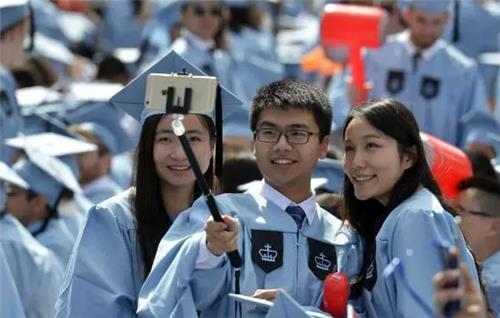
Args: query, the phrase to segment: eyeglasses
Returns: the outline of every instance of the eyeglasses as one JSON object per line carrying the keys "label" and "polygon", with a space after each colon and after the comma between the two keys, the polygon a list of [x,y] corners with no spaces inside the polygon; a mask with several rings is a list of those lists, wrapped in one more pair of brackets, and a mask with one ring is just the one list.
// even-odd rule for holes
{"label": "eyeglasses", "polygon": [[193,12],[197,17],[201,17],[205,15],[205,14],[209,14],[213,16],[220,16],[221,14],[221,9],[216,7],[213,7],[207,10],[204,7],[200,6],[196,6],[193,8]]}
{"label": "eyeglasses", "polygon": [[304,130],[290,130],[283,132],[277,129],[271,128],[260,128],[256,130],[255,135],[258,141],[266,143],[277,143],[280,139],[283,134],[285,136],[286,140],[289,144],[304,144],[308,143],[310,136],[319,133],[316,133]]}
{"label": "eyeglasses", "polygon": [[493,218],[494,216],[485,212],[479,211],[468,210],[463,207],[464,206],[458,205],[456,207],[456,211],[457,211],[459,215],[463,216],[464,215],[472,215],[490,218]]}

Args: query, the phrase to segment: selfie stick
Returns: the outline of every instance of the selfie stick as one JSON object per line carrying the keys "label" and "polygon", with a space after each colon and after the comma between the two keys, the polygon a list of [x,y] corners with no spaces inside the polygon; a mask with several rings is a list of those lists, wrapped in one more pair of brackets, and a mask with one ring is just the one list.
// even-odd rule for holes
{"label": "selfie stick", "polygon": [[[174,113],[174,120],[172,123],[172,128],[175,134],[179,139],[183,149],[195,174],[198,185],[200,188],[213,218],[216,222],[224,222],[218,208],[213,194],[209,187],[207,182],[204,177],[199,165],[185,134],[185,128],[182,122],[184,116],[180,113]],[[237,250],[235,250],[227,253],[230,262],[233,267],[237,269],[241,267],[242,263],[242,260]],[[191,100],[190,95],[191,91],[187,89],[185,93],[190,96],[185,99],[185,106],[189,106]],[[167,98],[167,109],[178,108],[176,107],[172,107],[173,98]],[[185,107],[182,113],[186,113]]]}

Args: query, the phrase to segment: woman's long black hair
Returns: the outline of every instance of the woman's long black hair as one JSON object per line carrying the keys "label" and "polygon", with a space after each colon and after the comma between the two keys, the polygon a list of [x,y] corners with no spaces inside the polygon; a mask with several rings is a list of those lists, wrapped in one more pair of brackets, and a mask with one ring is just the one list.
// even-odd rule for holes
{"label": "woman's long black hair", "polygon": [[[144,265],[144,270],[145,278],[149,273],[160,241],[170,227],[172,223],[164,206],[160,185],[160,180],[156,172],[153,155],[153,151],[155,140],[156,130],[160,121],[165,115],[159,114],[148,117],[143,124],[139,143],[136,151],[135,166],[135,171],[133,183],[135,191],[131,197],[131,204],[133,205],[136,224],[137,238]],[[198,115],[202,119],[202,123],[208,128],[212,142],[215,137],[215,127],[210,117],[202,115]],[[214,186],[213,160],[212,158],[209,167],[207,171],[204,175],[210,187]],[[195,186],[193,201],[201,195],[199,187]]]}
{"label": "woman's long black hair", "polygon": [[347,176],[344,177],[344,200],[342,212],[342,219],[348,221],[358,231],[365,241],[364,260],[362,275],[366,274],[369,266],[374,261],[375,249],[375,238],[382,225],[390,212],[400,204],[414,194],[421,185],[433,193],[440,201],[442,205],[446,206],[442,198],[441,192],[432,175],[425,156],[424,146],[419,133],[419,128],[415,118],[411,112],[404,104],[392,99],[379,99],[370,101],[363,105],[352,110],[346,120],[343,131],[343,138],[345,139],[346,128],[354,118],[361,118],[378,130],[397,141],[400,158],[406,153],[413,161],[413,165],[405,170],[392,189],[387,205],[385,206],[375,199],[360,200],[355,197],[353,185]]}

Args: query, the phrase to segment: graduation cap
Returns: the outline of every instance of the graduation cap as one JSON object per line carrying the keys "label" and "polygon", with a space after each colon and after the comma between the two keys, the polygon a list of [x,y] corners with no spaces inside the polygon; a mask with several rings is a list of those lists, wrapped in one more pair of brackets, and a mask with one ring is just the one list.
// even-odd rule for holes
{"label": "graduation cap", "polygon": [[114,155],[118,154],[118,142],[116,137],[112,134],[110,130],[105,127],[93,122],[84,122],[76,125],[80,130],[87,132],[93,135],[99,139],[106,147],[111,154]]}
{"label": "graduation cap", "polygon": [[106,102],[120,91],[123,89],[123,85],[114,83],[98,82],[76,82],[69,85],[68,98],[70,100],[74,100],[79,103],[86,102]]}
{"label": "graduation cap", "polygon": [[97,146],[91,143],[51,132],[42,133],[17,137],[6,140],[7,145],[24,150],[31,145],[36,145],[42,149],[47,155],[55,157],[81,153],[91,152],[97,150]]}
{"label": "graduation cap", "polygon": [[313,177],[318,178],[325,178],[326,182],[317,188],[328,190],[328,192],[335,193],[343,193],[343,187],[344,173],[341,161],[327,158],[328,159],[319,160],[315,169],[312,174]]}
{"label": "graduation cap", "polygon": [[79,179],[79,169],[75,155],[88,152],[97,151],[97,146],[82,140],[68,136],[49,132],[47,132],[8,139],[6,143],[16,148],[23,149],[27,146],[34,144],[44,150],[44,152],[50,156],[56,157],[69,166],[75,178]]}
{"label": "graduation cap", "polygon": [[48,36],[40,32],[35,32],[33,39],[34,43],[34,47],[33,54],[39,56],[61,63],[65,65],[71,65],[75,60],[75,54],[62,42],[58,40]]}
{"label": "graduation cap", "polygon": [[451,8],[451,0],[399,0],[399,7],[404,9],[405,8],[412,7],[424,10],[425,11],[436,14],[450,12]]}
{"label": "graduation cap", "polygon": [[25,189],[28,189],[29,187],[28,183],[4,162],[0,161],[0,180],[8,182]]}
{"label": "graduation cap", "polygon": [[[168,74],[185,73],[190,74],[194,77],[197,76],[208,77],[207,75],[172,50],[161,59],[134,79],[124,88],[113,96],[110,101],[114,105],[120,108],[142,123],[148,117],[155,114],[163,114],[167,113],[166,108],[161,109],[153,108],[152,103],[148,105],[152,107],[146,107],[146,92],[148,77],[152,74]],[[218,85],[215,101],[215,111],[211,113],[203,113],[215,119],[215,124],[217,132],[216,149],[216,175],[219,176],[222,169],[222,119],[224,113],[227,117],[238,107],[243,103],[241,100],[224,87]],[[170,96],[167,91],[167,96]]]}
{"label": "graduation cap", "polygon": [[21,177],[25,179],[29,186],[29,189],[36,193],[47,197],[49,206],[55,208],[59,202],[64,189],[68,189],[75,193],[81,192],[80,186],[70,167],[60,160],[54,157],[48,155],[35,145],[29,145],[24,147],[27,156],[16,163],[13,168]]}
{"label": "graduation cap", "polygon": [[28,3],[28,0],[2,0],[0,3],[0,32],[3,32],[22,20],[26,17],[30,15],[30,11]]}
{"label": "graduation cap", "polygon": [[56,103],[62,101],[63,95],[59,92],[53,89],[41,86],[33,86],[31,87],[21,88],[17,89],[15,93],[18,105],[24,108],[35,107],[43,104],[47,104]]}
{"label": "graduation cap", "polygon": [[[75,109],[68,110],[65,115],[66,121],[73,124],[86,124],[80,128],[85,128],[100,138],[114,155],[122,153],[134,148],[137,142],[137,135],[129,130],[127,119],[128,115],[120,109],[108,102],[95,102],[93,103],[86,103]],[[102,133],[99,131],[102,127]]]}
{"label": "graduation cap", "polygon": [[[135,147],[138,139],[138,135],[134,129],[130,129],[130,124],[129,117],[125,112],[109,102],[91,102],[87,103],[84,103],[78,107],[68,110],[64,116],[66,121],[70,123],[77,124],[87,122],[94,123],[99,127],[104,127],[109,134],[115,139],[113,147],[109,148],[113,154],[119,154],[129,150]],[[98,135],[98,132],[94,134]]]}
{"label": "graduation cap", "polygon": [[26,189],[30,186],[13,170],[4,162],[0,161],[0,217],[2,217],[5,212],[5,195],[2,183],[5,181],[14,184],[19,187]]}

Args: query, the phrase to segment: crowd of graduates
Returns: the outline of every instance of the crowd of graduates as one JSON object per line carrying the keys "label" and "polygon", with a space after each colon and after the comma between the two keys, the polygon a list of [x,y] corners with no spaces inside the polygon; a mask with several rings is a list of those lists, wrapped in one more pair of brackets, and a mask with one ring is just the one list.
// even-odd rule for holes
{"label": "crowd of graduates", "polygon": [[[500,3],[495,0],[255,0],[0,0],[0,317],[330,317],[500,317]],[[172,114],[168,105],[151,105],[152,80],[158,74],[165,74],[173,83],[191,75],[205,84],[216,78],[216,87],[201,102],[195,90],[193,104],[210,103],[215,111]],[[363,83],[358,83],[351,43],[333,43],[324,28],[343,29],[324,22],[336,10],[354,13],[350,19],[366,19],[367,8],[378,10],[380,30],[345,29],[350,40],[359,37],[359,32],[374,32],[381,42],[375,47],[361,48]],[[331,273],[341,273],[349,281],[347,314],[328,311],[326,281]],[[426,136],[436,139],[454,154],[441,163],[445,174],[436,175],[435,149]],[[214,219],[198,179],[202,175],[215,198],[223,223]],[[185,135],[200,169],[199,177],[174,127],[181,121],[185,128]],[[186,95],[176,95],[176,102],[190,100]],[[271,309],[257,300],[271,300]],[[240,255],[239,264],[228,253]],[[249,295],[244,301],[232,294]],[[163,97],[175,91],[163,90]]]}

